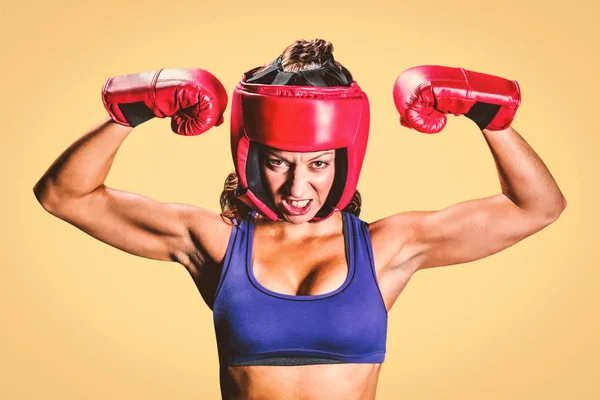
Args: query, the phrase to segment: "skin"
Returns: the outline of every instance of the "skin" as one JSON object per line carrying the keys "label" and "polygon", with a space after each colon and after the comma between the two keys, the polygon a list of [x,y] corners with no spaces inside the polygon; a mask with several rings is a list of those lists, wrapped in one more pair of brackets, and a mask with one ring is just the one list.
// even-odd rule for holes
{"label": "skin", "polygon": [[[369,223],[377,280],[388,312],[412,276],[421,269],[459,264],[484,258],[507,248],[553,223],[566,207],[566,201],[552,176],[538,155],[512,127],[501,131],[481,131],[496,163],[501,191],[493,196],[465,201],[440,210],[401,212]],[[132,130],[107,119],[89,130],[57,159],[34,187],[34,192],[44,209],[105,243],[137,256],[180,263],[187,269],[207,304],[212,304],[232,226],[217,214],[205,209],[189,205],[160,203],[143,196],[106,187],[104,183],[118,149]],[[332,291],[341,285],[347,274],[340,212],[317,224],[308,223],[325,200],[333,179],[333,155],[321,155],[319,164],[312,159],[321,153],[290,153],[275,150],[263,166],[268,188],[278,208],[283,212],[282,200],[286,198],[311,199],[315,202],[310,213],[303,216],[284,215],[285,221],[272,222],[257,220],[254,239],[253,269],[258,282],[273,291],[294,295],[316,295]],[[289,367],[228,367],[222,376],[221,386],[223,399],[285,399],[292,395],[297,399],[374,399],[381,364],[332,364]],[[302,260],[299,264],[282,271],[276,267],[283,253],[287,259]]]}
{"label": "skin", "polygon": [[[270,290],[291,295],[317,295],[333,291],[345,281],[348,269],[344,248],[341,213],[336,213],[325,221],[316,224],[308,223],[325,203],[335,176],[335,151],[296,153],[271,149],[262,166],[265,185],[284,220],[276,223],[265,220],[256,221],[253,242],[253,271],[258,281]],[[289,398],[289,393],[300,394],[305,399],[374,399],[381,364],[336,364],[332,365],[245,367],[227,367],[227,379],[221,384],[226,398],[239,399],[257,398],[280,399]],[[313,200],[313,206],[310,212],[302,216],[290,215],[282,204],[283,200],[291,198],[297,200]],[[279,267],[287,261],[296,259],[294,269],[289,269],[283,273]],[[322,249],[336,249],[327,255]],[[333,386],[332,382],[344,382]]]}
{"label": "skin", "polygon": [[[282,151],[269,147],[262,168],[265,185],[278,210],[284,219],[283,223],[272,224],[274,229],[278,230],[279,234],[291,239],[300,239],[314,235],[323,230],[327,224],[307,224],[316,215],[320,208],[324,205],[333,183],[335,175],[335,150],[317,152],[299,153]],[[283,200],[312,200],[311,210],[306,214],[299,216],[288,213],[283,204]]]}

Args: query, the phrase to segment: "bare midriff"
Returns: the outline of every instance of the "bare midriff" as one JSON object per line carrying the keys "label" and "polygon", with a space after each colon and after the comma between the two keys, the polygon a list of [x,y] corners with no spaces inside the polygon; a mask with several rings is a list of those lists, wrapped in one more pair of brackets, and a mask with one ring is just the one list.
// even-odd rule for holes
{"label": "bare midriff", "polygon": [[375,400],[378,379],[382,364],[356,364],[327,364],[292,366],[242,366],[228,367],[221,378],[222,398],[226,400],[281,400],[285,399],[304,400]]}

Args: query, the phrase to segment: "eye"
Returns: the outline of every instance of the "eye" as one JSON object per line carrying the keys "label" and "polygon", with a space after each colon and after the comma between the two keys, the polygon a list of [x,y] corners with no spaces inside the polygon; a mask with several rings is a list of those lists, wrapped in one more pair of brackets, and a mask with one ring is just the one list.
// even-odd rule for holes
{"label": "eye", "polygon": [[322,161],[316,161],[312,164],[319,169],[323,169],[329,165],[329,164]]}
{"label": "eye", "polygon": [[269,166],[278,167],[283,166],[285,165],[284,161],[277,159],[269,159],[267,162],[267,163]]}

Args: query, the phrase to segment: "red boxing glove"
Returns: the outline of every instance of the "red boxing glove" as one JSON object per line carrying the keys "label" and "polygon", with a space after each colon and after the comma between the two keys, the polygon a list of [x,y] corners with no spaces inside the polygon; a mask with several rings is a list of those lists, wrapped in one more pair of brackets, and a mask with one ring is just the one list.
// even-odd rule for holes
{"label": "red boxing glove", "polygon": [[446,123],[447,118],[445,114],[463,115],[475,122],[480,129],[497,130],[505,129],[510,126],[521,101],[521,96],[519,86],[517,82],[494,76],[458,68],[439,66],[418,66],[407,70],[399,75],[395,83],[393,95],[396,107],[401,116],[400,121],[403,126],[425,133],[436,133],[442,130]]}
{"label": "red boxing glove", "polygon": [[228,99],[226,90],[218,79],[206,70],[196,69],[163,69],[156,71],[120,76],[108,79],[105,83],[102,90],[102,98],[106,109],[113,120],[122,125],[134,127],[155,117],[161,118],[172,117],[171,128],[177,134],[188,136],[198,135],[215,126],[221,125],[224,121],[223,114],[227,106]]}

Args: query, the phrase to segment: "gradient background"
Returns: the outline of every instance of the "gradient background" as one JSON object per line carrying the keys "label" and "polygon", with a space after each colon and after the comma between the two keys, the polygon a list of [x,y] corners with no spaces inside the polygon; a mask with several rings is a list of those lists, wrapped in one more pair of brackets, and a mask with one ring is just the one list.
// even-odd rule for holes
{"label": "gradient background", "polygon": [[[107,77],[162,68],[201,67],[217,75],[231,94],[243,71],[272,60],[295,39],[325,38],[334,44],[336,58],[347,66],[371,99],[372,119],[370,142],[359,187],[363,197],[362,219],[369,222],[401,211],[440,209],[464,200],[492,195],[500,191],[495,165],[484,138],[474,124],[465,118],[452,117],[441,134],[426,135],[400,127],[392,98],[393,81],[401,71],[419,64],[458,66],[519,81],[524,97],[513,126],[543,158],[569,202],[558,222],[499,254],[475,262],[417,272],[390,313],[387,357],[379,380],[378,399],[600,399],[598,296],[598,164],[596,160],[598,97],[598,11],[591,2],[491,1],[365,2],[358,6],[344,1],[256,2],[227,2],[55,1],[51,3],[39,1],[4,5],[0,19],[2,138],[0,166],[3,180],[1,245],[2,249],[0,371],[0,399],[219,399],[218,364],[212,316],[183,266],[135,257],[98,241],[44,211],[33,196],[32,187],[61,152],[106,115],[99,93]],[[229,151],[229,106],[225,124],[196,138],[173,135],[166,120],[154,120],[136,129],[123,144],[106,183],[110,187],[140,193],[160,201],[188,203],[219,211],[218,198],[226,175],[233,169]]]}

